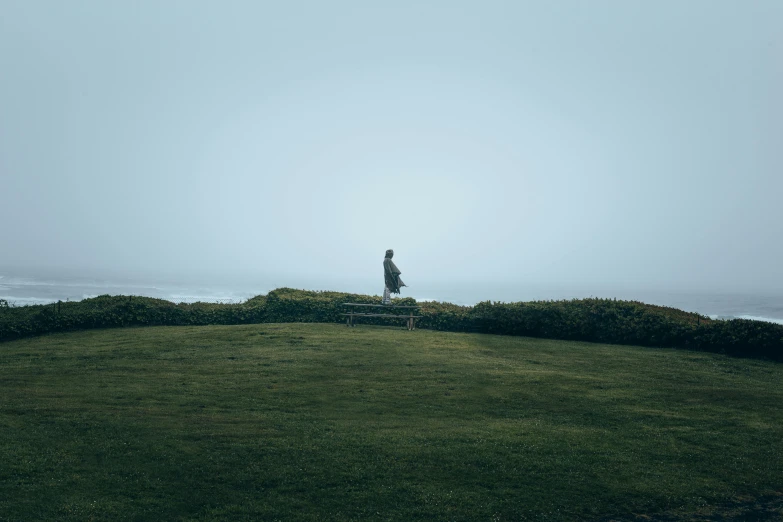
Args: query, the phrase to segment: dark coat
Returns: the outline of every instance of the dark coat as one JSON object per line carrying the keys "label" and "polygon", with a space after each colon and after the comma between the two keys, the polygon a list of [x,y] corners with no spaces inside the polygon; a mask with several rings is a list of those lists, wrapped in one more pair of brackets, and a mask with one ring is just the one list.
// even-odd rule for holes
{"label": "dark coat", "polygon": [[383,262],[384,267],[385,283],[386,287],[393,293],[400,294],[400,287],[406,286],[400,278],[401,271],[396,266],[390,257],[386,257]]}

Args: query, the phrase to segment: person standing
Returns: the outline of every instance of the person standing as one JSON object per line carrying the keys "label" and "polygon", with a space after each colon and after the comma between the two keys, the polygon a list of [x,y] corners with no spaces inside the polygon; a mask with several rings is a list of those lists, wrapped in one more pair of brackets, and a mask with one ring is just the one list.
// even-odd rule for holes
{"label": "person standing", "polygon": [[386,251],[385,257],[383,262],[385,279],[385,286],[382,303],[385,305],[391,304],[391,293],[400,294],[400,287],[407,286],[400,278],[401,271],[400,271],[392,260],[394,253],[392,249]]}

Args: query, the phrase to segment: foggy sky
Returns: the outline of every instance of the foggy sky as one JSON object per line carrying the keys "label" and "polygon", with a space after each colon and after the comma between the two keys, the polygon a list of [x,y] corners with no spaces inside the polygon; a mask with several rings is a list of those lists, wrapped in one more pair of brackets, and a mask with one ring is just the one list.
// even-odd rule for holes
{"label": "foggy sky", "polygon": [[783,59],[783,1],[400,2],[70,1],[1,0],[0,17],[0,266],[194,276],[270,278],[294,286],[303,281],[381,280],[383,252],[392,247],[405,282],[461,282],[589,284],[727,290],[783,290]]}

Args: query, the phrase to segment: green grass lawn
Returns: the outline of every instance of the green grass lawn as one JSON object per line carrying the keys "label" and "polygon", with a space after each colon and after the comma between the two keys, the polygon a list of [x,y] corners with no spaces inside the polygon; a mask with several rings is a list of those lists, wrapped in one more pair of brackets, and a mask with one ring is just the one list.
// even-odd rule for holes
{"label": "green grass lawn", "polygon": [[262,324],[245,326],[169,327],[118,329],[53,335],[0,344],[0,520],[70,519],[83,520],[261,519],[266,520],[533,520],[652,519],[783,518],[783,364],[693,352],[366,326],[351,329],[331,324]]}

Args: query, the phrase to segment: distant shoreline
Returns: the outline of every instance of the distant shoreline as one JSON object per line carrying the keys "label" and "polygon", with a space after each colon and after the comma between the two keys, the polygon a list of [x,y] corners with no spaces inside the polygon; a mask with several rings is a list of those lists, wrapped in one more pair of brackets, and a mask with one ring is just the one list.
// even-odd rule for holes
{"label": "distant shoreline", "polygon": [[[475,283],[450,286],[418,284],[414,289],[404,289],[402,297],[412,297],[420,301],[448,302],[462,306],[472,306],[482,301],[523,302],[595,297],[613,298],[675,308],[704,315],[714,319],[739,318],[783,324],[783,296],[730,294],[694,292],[614,291],[592,292],[568,291],[563,288],[533,287],[521,284],[499,285],[483,285]],[[0,273],[0,298],[15,306],[49,304],[59,301],[78,301],[102,295],[131,295],[162,299],[176,303],[189,303],[200,302],[236,304],[285,285],[200,284],[188,283],[171,284],[155,281],[90,280],[86,278],[21,277]],[[366,290],[367,284],[355,284],[353,289],[335,281],[333,287],[345,291],[373,295],[380,293]],[[328,285],[321,282],[316,288]]]}

